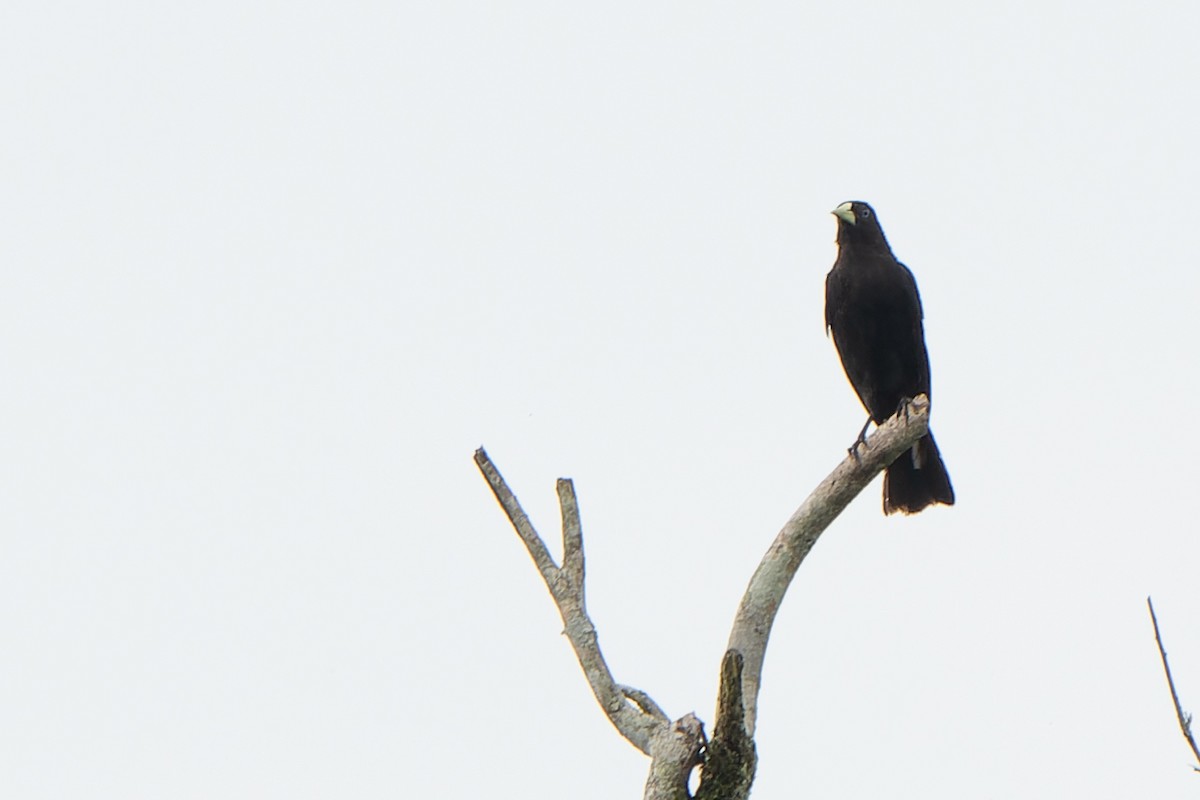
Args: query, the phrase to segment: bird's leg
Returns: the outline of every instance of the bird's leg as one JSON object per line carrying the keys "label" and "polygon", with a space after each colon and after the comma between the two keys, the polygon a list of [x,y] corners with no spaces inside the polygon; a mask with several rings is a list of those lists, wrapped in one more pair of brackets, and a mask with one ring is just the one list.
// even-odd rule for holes
{"label": "bird's leg", "polygon": [[866,432],[873,419],[869,416],[857,437],[848,450],[849,454],[855,458],[856,462],[860,462],[860,458],[858,453],[858,449],[861,444],[864,448],[867,446],[866,437]]}
{"label": "bird's leg", "polygon": [[[903,411],[906,426],[909,423],[910,411],[915,404],[914,398],[906,397],[902,397],[896,412],[898,416]],[[920,447],[915,443],[911,449],[911,454],[913,465],[915,469],[920,469],[923,467]]]}

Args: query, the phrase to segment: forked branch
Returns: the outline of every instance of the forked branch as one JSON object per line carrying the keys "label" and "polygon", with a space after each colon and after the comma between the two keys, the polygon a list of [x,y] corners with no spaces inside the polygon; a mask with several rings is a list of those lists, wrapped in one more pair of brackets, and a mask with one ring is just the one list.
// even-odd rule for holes
{"label": "forked branch", "polygon": [[[718,713],[698,796],[715,800],[743,800],[749,792],[755,769],[754,731],[764,655],[774,618],[793,576],[823,530],[876,475],[928,431],[928,399],[922,394],[903,413],[892,417],[818,486],[786,523],[758,567],[740,604],[722,664]],[[562,515],[563,565],[558,567],[515,496],[482,448],[475,452],[476,463],[534,561],[562,616],[565,630],[597,700],[621,735],[652,759],[644,800],[688,798],[688,776],[703,759],[704,727],[692,713],[672,721],[645,692],[616,683],[600,651],[596,631],[586,611],[584,596],[584,555],[580,517],[572,481],[563,478],[556,483]]]}
{"label": "forked branch", "polygon": [[587,614],[584,595],[585,569],[581,522],[572,480],[558,479],[557,488],[562,515],[563,566],[556,564],[517,499],[484,450],[480,448],[474,454],[475,461],[536,565],[560,612],[568,638],[598,702],[619,733],[643,753],[650,754],[652,737],[670,724],[668,718],[650,697],[639,690],[621,686],[616,683],[601,653],[595,628]]}

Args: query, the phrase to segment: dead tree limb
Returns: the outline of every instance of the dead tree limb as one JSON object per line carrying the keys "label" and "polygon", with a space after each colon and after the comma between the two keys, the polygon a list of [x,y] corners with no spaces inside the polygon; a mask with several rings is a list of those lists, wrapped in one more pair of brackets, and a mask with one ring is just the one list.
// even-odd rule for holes
{"label": "dead tree limb", "polygon": [[735,651],[727,651],[722,663],[717,712],[717,722],[712,740],[707,747],[696,800],[725,800],[748,797],[756,769],[756,750],[754,741],[744,726],[743,697],[743,656]]}
{"label": "dead tree limb", "polygon": [[480,448],[475,453],[475,461],[536,565],[560,612],[565,630],[597,700],[618,732],[643,753],[651,754],[651,739],[668,725],[666,716],[648,696],[637,690],[623,690],[615,681],[600,651],[596,630],[586,611],[584,592],[585,567],[581,524],[573,483],[568,479],[558,479],[557,488],[562,514],[563,567],[557,566],[517,499],[484,450]]}
{"label": "dead tree limb", "polygon": [[744,725],[749,736],[753,738],[756,726],[757,704],[766,647],[776,613],[797,570],[825,529],[873,478],[928,431],[929,402],[925,395],[919,395],[905,413],[894,415],[867,440],[866,447],[859,447],[822,481],[784,525],[752,576],[737,613],[726,650],[741,653],[744,659],[743,676]]}
{"label": "dead tree limb", "polygon": [[[1197,760],[1200,765],[1200,751],[1191,729],[1192,716],[1183,710],[1176,689],[1159,629],[1155,612],[1149,596],[1147,602],[1153,625],[1157,644],[1170,692],[1181,731]],[[1200,766],[1193,765],[1192,769],[1200,773]]]}
{"label": "dead tree limb", "polygon": [[[796,571],[824,529],[875,476],[928,431],[928,400],[921,394],[905,412],[892,417],[835,469],[813,492],[785,524],[755,572],[740,605],[721,666],[720,694],[713,740],[707,744],[707,762],[697,797],[715,800],[745,800],[755,772],[754,732],[763,660],[775,614]],[[584,599],[584,555],[580,517],[572,481],[559,478],[557,488],[562,515],[563,565],[558,567],[515,496],[482,447],[474,453],[476,463],[529,553],[559,609],[568,637],[595,696],[619,734],[652,759],[643,800],[686,800],[690,773],[706,759],[703,725],[693,713],[673,721],[645,692],[616,683],[600,651],[595,628],[586,611]]]}

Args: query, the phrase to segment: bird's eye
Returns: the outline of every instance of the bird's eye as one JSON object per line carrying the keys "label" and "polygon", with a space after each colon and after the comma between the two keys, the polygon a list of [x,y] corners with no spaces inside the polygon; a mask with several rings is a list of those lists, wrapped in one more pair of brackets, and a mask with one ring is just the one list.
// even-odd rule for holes
{"label": "bird's eye", "polygon": [[868,208],[863,208],[860,212],[860,216],[864,219],[871,217],[871,210]]}

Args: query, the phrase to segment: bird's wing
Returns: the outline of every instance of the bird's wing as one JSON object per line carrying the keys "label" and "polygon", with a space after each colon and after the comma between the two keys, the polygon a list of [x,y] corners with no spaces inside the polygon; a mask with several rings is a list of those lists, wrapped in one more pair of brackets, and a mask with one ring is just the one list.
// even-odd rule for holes
{"label": "bird's wing", "polygon": [[912,352],[916,358],[916,385],[919,390],[931,395],[931,378],[923,326],[923,308],[915,278],[910,270],[903,263],[896,261],[902,269],[904,279],[912,291],[905,294],[909,299],[911,312],[912,326],[911,334],[912,340]]}
{"label": "bird's wing", "polygon": [[825,292],[825,328],[827,336],[834,327],[837,310],[841,308],[841,299],[843,287],[841,281],[836,273],[836,266],[827,274]]}
{"label": "bird's wing", "polygon": [[915,298],[916,311],[918,320],[923,320],[923,310],[918,289],[914,276],[907,266],[898,261],[896,262],[902,269],[907,283],[912,290],[911,297]]}

